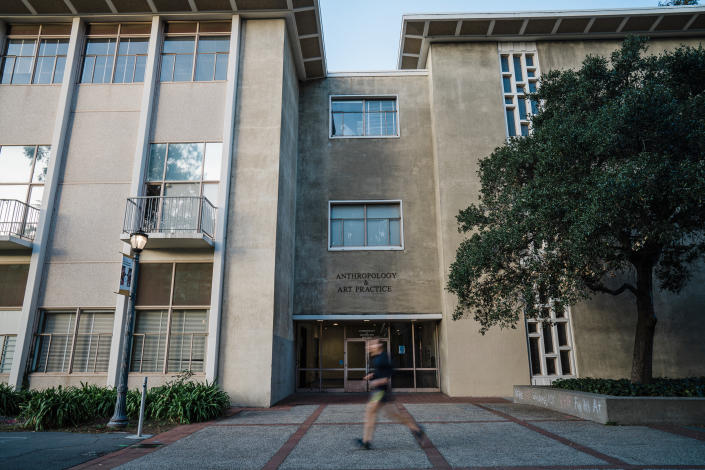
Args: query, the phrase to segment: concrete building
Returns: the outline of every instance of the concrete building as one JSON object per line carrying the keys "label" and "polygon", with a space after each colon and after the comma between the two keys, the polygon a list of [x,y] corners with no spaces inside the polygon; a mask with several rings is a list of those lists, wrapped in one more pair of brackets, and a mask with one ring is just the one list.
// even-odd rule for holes
{"label": "concrete building", "polygon": [[[473,320],[452,321],[454,298],[443,289],[459,241],[454,215],[478,197],[477,162],[510,137],[529,133],[527,117],[534,110],[522,93],[535,88],[543,71],[578,67],[586,54],[608,55],[628,33],[652,36],[650,52],[701,44],[705,35],[705,7],[683,7],[622,10],[404,16],[397,70],[385,72],[327,73],[317,0],[5,0],[0,7],[0,343],[0,380],[15,386],[43,387],[87,383],[115,385],[127,304],[118,290],[130,233],[139,228],[150,234],[140,267],[129,383],[134,388],[146,374],[154,387],[189,369],[197,380],[218,381],[234,403],[269,406],[296,391],[362,391],[367,361],[363,348],[368,337],[384,337],[397,370],[392,386],[401,390],[439,390],[453,396],[509,395],[513,384],[546,383],[558,377],[583,376],[628,376],[636,312],[630,298],[601,296],[555,316],[552,326],[529,321],[512,331],[493,330],[481,337]],[[654,357],[655,375],[705,375],[702,310],[705,297],[696,280],[679,296],[657,293],[659,317]]]}

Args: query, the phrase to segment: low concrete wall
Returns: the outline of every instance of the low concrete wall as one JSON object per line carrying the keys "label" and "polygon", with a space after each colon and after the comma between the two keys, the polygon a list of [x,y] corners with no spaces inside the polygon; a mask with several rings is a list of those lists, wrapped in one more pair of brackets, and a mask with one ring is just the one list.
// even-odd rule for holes
{"label": "low concrete wall", "polygon": [[612,423],[623,425],[662,424],[696,424],[705,422],[705,398],[675,397],[621,397],[542,387],[516,385],[514,389],[514,402],[539,406],[603,424]]}

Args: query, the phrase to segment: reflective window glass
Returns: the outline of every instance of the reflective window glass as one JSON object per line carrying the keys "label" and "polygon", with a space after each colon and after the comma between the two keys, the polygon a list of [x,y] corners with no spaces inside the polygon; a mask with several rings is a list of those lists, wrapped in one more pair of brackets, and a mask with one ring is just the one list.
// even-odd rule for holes
{"label": "reflective window glass", "polygon": [[189,143],[185,144],[169,144],[168,150],[166,174],[165,180],[176,181],[193,181],[201,179],[203,158],[204,154],[204,144],[200,143]]}
{"label": "reflective window glass", "polygon": [[0,183],[29,182],[34,160],[35,147],[31,146],[4,146],[0,148]]}
{"label": "reflective window glass", "polygon": [[203,180],[219,180],[222,161],[222,143],[205,143],[205,154]]}
{"label": "reflective window glass", "polygon": [[[0,307],[21,307],[23,303],[27,278],[29,269],[29,264],[0,264]],[[0,223],[0,233],[2,233],[2,228]]]}
{"label": "reflective window glass", "polygon": [[148,165],[147,180],[149,181],[161,181],[163,178],[164,165],[166,157],[167,144],[152,144],[150,148],[149,167]]}

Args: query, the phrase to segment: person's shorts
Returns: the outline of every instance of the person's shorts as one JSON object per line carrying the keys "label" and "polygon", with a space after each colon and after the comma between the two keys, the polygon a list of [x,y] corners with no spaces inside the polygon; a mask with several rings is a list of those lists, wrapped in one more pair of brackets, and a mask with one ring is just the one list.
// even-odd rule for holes
{"label": "person's shorts", "polygon": [[373,390],[370,394],[370,402],[379,402],[386,403],[391,401],[391,394],[386,390]]}

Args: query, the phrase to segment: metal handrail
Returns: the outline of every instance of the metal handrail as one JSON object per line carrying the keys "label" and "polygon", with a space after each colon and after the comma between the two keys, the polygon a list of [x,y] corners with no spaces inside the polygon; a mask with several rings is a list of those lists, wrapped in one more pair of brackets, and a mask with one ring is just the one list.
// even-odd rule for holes
{"label": "metal handrail", "polygon": [[12,199],[0,199],[0,235],[7,235],[14,236],[28,240],[33,241],[36,234],[39,218],[40,210],[35,207],[18,200]]}
{"label": "metal handrail", "polygon": [[205,196],[143,196],[139,197],[128,198],[122,233],[129,234],[141,230],[147,233],[167,233],[190,232],[202,233],[214,240],[216,219],[216,208]]}

